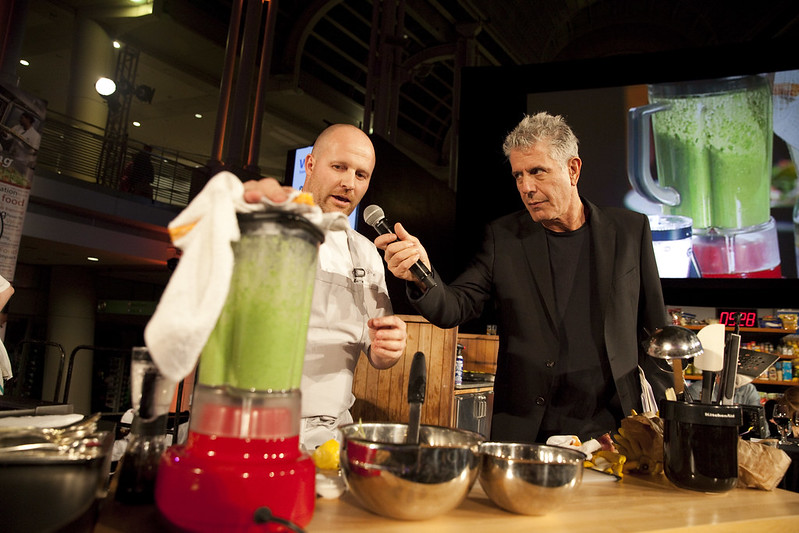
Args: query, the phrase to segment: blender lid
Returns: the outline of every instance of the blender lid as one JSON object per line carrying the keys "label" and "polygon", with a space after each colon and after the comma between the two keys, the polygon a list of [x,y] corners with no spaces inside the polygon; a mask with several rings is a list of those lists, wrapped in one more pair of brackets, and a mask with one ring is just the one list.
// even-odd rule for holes
{"label": "blender lid", "polygon": [[653,84],[649,85],[648,91],[650,98],[666,98],[697,97],[762,88],[766,88],[770,91],[768,81],[761,75],[742,75],[713,79],[691,80]]}
{"label": "blender lid", "polygon": [[247,227],[253,231],[253,234],[258,234],[258,225],[264,222],[275,222],[287,227],[294,229],[301,229],[310,233],[312,237],[320,243],[324,242],[324,234],[321,229],[311,222],[304,216],[295,213],[277,210],[249,212],[244,213],[240,212],[236,214],[240,227]]}

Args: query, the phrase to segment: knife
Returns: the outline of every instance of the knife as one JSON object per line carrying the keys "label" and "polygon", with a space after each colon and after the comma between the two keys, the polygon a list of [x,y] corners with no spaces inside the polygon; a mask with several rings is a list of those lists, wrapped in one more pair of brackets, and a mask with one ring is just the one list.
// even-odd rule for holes
{"label": "knife", "polygon": [[718,396],[722,405],[730,405],[734,404],[734,393],[741,339],[740,332],[740,314],[738,319],[735,323],[735,327],[734,332],[729,335],[729,339],[725,347],[725,354],[720,383],[721,390]]}
{"label": "knife", "polygon": [[425,357],[422,352],[416,352],[413,357],[409,374],[408,391],[409,415],[409,422],[406,443],[411,444],[418,444],[419,438],[421,411],[421,407],[424,401],[426,389],[426,366]]}

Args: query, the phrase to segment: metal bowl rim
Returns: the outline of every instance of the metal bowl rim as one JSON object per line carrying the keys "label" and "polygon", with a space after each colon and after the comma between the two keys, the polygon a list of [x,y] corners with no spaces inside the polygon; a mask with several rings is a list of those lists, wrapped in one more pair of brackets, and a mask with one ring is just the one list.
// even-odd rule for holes
{"label": "metal bowl rim", "polygon": [[565,462],[551,463],[543,463],[546,464],[567,464],[578,461],[582,462],[587,459],[587,455],[583,452],[574,448],[536,443],[503,442],[499,441],[485,441],[480,444],[479,454],[486,457],[501,460],[523,462],[530,462],[535,460],[527,458],[513,458],[493,453],[487,450],[504,446],[508,446],[514,448],[526,448],[538,450],[551,450],[558,453],[563,453],[567,456]]}
{"label": "metal bowl rim", "polygon": [[414,448],[418,447],[429,448],[461,448],[479,446],[486,441],[486,437],[479,433],[468,430],[437,425],[420,425],[420,434],[422,428],[430,428],[456,434],[473,437],[474,442],[466,443],[453,443],[445,445],[431,445],[423,443],[415,444],[411,444],[403,442],[378,441],[365,438],[358,435],[348,436],[342,431],[346,428],[355,427],[376,427],[399,428],[407,428],[409,424],[399,423],[387,423],[374,422],[370,423],[352,423],[339,427],[344,442],[353,442],[372,448],[376,446],[389,446],[403,448]]}

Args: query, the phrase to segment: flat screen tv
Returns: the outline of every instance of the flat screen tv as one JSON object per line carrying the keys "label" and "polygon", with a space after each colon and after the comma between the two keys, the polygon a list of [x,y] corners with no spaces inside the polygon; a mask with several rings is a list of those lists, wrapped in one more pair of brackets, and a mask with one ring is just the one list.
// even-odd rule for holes
{"label": "flat screen tv", "polygon": [[799,192],[790,151],[799,157],[799,57],[787,43],[774,42],[756,45],[738,45],[513,67],[476,67],[464,69],[458,166],[457,222],[463,250],[470,252],[483,225],[494,218],[523,208],[501,148],[505,135],[527,114],[543,111],[564,116],[576,134],[583,163],[579,186],[581,195],[599,205],[616,205],[649,214],[655,237],[675,240],[654,242],[667,304],[737,306],[755,298],[755,307],[799,306],[799,283],[792,211]]}
{"label": "flat screen tv", "polygon": [[[290,186],[301,191],[304,185],[306,176],[305,171],[305,160],[307,155],[311,153],[313,146],[309,145],[290,150],[287,155],[286,176],[283,183]],[[350,225],[353,229],[357,229],[358,217],[361,208],[360,204],[348,217]]]}

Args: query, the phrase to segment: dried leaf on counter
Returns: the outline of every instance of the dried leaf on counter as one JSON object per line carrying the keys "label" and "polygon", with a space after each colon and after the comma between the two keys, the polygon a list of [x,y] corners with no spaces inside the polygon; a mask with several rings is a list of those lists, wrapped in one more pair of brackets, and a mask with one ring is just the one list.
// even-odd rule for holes
{"label": "dried leaf on counter", "polygon": [[602,472],[614,475],[619,478],[623,478],[624,468],[627,459],[625,455],[618,452],[605,450],[600,450],[595,452],[590,460],[585,461],[584,466],[587,468],[592,468]]}
{"label": "dried leaf on counter", "polygon": [[779,484],[791,464],[791,460],[786,452],[775,447],[739,439],[738,448],[738,487],[772,490]]}
{"label": "dried leaf on counter", "polygon": [[619,452],[626,456],[626,461],[624,465],[624,472],[655,475],[663,472],[663,420],[652,413],[640,414],[634,414],[622,420],[618,433],[613,435],[613,439]]}

